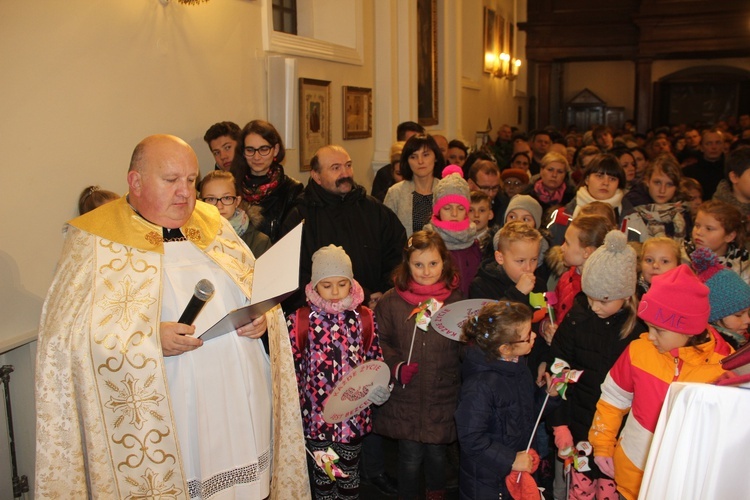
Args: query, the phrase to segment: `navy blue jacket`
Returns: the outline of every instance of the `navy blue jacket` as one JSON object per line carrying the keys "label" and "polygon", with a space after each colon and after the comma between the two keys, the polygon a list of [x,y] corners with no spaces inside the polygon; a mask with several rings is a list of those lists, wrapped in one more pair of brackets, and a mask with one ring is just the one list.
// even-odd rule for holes
{"label": "navy blue jacket", "polygon": [[509,474],[517,452],[524,451],[528,443],[536,418],[534,395],[535,387],[530,372],[523,362],[516,363],[487,358],[484,352],[474,344],[467,347],[462,369],[463,383],[455,416],[460,447],[460,499],[496,499],[501,493],[503,498],[511,498],[505,486],[505,478]]}

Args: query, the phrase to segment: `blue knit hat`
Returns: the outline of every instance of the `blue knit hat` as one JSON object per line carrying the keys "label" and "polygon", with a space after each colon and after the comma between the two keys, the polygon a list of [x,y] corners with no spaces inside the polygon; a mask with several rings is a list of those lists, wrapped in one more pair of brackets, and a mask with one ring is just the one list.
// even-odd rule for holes
{"label": "blue knit hat", "polygon": [[709,295],[710,309],[709,322],[714,322],[750,307],[750,286],[738,274],[722,265],[716,255],[707,248],[698,248],[690,255],[693,266],[697,275],[708,287],[710,291]]}

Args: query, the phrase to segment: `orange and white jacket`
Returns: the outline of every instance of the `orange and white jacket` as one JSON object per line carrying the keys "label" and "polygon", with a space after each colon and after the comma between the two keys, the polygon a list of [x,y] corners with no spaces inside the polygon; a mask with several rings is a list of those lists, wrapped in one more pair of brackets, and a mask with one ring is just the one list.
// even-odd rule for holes
{"label": "orange and white jacket", "polygon": [[[655,427],[670,384],[675,381],[712,383],[724,372],[719,360],[732,352],[731,348],[712,327],[708,327],[711,334],[709,341],[698,346],[680,348],[661,354],[648,338],[648,333],[644,333],[627,347],[609,372],[602,386],[602,391],[589,435],[589,440],[594,449],[594,456],[606,456],[613,457],[617,489],[628,500],[637,499]],[[618,435],[623,419],[629,411],[630,415],[618,439]]]}

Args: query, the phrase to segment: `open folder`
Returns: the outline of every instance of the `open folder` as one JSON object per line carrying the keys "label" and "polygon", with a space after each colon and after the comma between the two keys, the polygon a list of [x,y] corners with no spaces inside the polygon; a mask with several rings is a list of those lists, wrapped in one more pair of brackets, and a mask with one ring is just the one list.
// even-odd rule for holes
{"label": "open folder", "polygon": [[251,303],[247,306],[232,311],[210,328],[200,335],[201,339],[208,340],[233,331],[257,318],[285,299],[299,287],[299,266],[303,221],[256,260],[255,264],[252,288]]}

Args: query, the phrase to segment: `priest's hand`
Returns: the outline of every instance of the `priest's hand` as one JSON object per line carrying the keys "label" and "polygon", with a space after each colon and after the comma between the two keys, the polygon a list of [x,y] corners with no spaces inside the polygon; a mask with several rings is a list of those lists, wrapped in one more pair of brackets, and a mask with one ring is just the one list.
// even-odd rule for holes
{"label": "priest's hand", "polygon": [[239,336],[243,336],[251,338],[256,339],[260,338],[266,331],[267,327],[267,323],[265,315],[263,315],[253,320],[251,323],[244,325],[237,329],[237,333]]}
{"label": "priest's hand", "polygon": [[195,326],[174,322],[162,322],[160,325],[160,335],[162,350],[164,356],[175,356],[195,349],[203,345],[203,341],[199,338],[193,337],[195,330]]}

